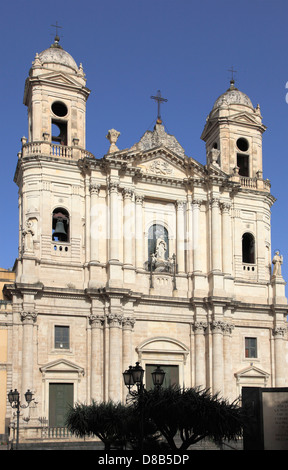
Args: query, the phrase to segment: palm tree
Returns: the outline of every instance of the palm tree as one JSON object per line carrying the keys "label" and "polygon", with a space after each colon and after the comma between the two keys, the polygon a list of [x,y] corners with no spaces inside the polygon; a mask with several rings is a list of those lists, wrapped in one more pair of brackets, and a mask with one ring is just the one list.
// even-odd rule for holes
{"label": "palm tree", "polygon": [[69,430],[78,437],[91,436],[97,436],[104,444],[105,450],[109,451],[112,445],[121,447],[125,446],[127,439],[127,424],[132,410],[120,403],[107,402],[97,403],[93,400],[91,405],[77,404],[69,409],[66,419],[66,424]]}
{"label": "palm tree", "polygon": [[136,395],[134,403],[135,410],[144,409],[144,420],[152,420],[158,430],[166,440],[171,450],[177,450],[175,438],[180,436],[182,442],[179,448],[186,451],[190,446],[207,437],[217,440],[227,439],[232,440],[241,436],[245,419],[242,409],[234,401],[231,405],[226,400],[219,398],[217,394],[213,395],[207,390],[202,390],[190,388],[182,390],[180,387],[172,387],[168,388],[156,388],[152,390],[143,392],[140,403]]}

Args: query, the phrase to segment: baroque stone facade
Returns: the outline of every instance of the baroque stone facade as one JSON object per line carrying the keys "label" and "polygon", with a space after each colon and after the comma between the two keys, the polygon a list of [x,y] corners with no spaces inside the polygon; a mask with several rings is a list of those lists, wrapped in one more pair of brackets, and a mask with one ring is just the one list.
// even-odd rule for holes
{"label": "baroque stone facade", "polygon": [[127,392],[123,383],[122,372],[138,360],[145,370],[146,387],[150,384],[150,369],[159,364],[166,372],[166,384],[178,383],[187,387],[208,387],[232,401],[239,396],[243,386],[287,386],[287,352],[285,283],[281,274],[282,256],[271,254],[270,213],[274,201],[268,180],[263,179],[262,158],[262,135],[265,130],[259,107],[254,108],[249,98],[237,89],[232,80],[228,90],[217,99],[208,117],[201,137],[206,144],[207,163],[203,165],[187,155],[175,137],[167,134],[161,120],[130,149],[119,150],[116,144],[120,133],[113,128],[106,132],[111,147],[102,158],[96,159],[85,147],[85,126],[86,104],[89,94],[83,69],[60,45],[57,37],[51,47],[36,56],[26,81],[24,102],[28,109],[29,139],[23,138],[14,179],[19,188],[19,254],[16,264],[16,281],[5,286],[5,294],[11,299],[13,308],[8,325],[10,336],[8,355],[11,366],[7,389],[32,390],[36,400],[24,425],[31,431],[45,421],[51,426],[60,426],[63,403],[96,400],[125,400]]}

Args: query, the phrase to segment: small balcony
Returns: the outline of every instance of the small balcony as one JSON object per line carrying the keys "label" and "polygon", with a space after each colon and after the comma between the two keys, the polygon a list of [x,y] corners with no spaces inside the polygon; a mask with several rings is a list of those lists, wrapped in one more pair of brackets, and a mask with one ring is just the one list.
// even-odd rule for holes
{"label": "small balcony", "polygon": [[95,158],[93,154],[82,148],[77,145],[77,141],[75,139],[75,145],[71,146],[62,145],[53,143],[46,141],[41,141],[27,142],[27,139],[23,137],[22,140],[22,151],[19,155],[20,158],[31,157],[39,155],[52,157],[67,160],[77,160],[86,158]]}

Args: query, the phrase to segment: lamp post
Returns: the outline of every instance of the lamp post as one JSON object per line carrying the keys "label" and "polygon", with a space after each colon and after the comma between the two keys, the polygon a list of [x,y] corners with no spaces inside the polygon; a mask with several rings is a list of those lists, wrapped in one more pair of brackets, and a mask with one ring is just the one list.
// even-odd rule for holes
{"label": "lamp post", "polygon": [[[129,366],[129,369],[123,372],[123,376],[124,382],[128,389],[129,394],[133,395],[131,389],[135,384],[137,388],[137,393],[139,396],[139,401],[141,417],[140,424],[140,434],[139,445],[141,452],[143,449],[143,428],[144,420],[143,415],[144,411],[143,409],[142,398],[144,390],[145,390],[143,381],[144,375],[144,370],[137,361],[135,366]],[[165,373],[158,365],[155,370],[151,373],[154,386],[158,388],[162,386],[165,377]]]}
{"label": "lamp post", "polygon": [[[129,369],[123,372],[123,376],[124,382],[128,389],[131,395],[130,391],[133,386],[136,385],[138,393],[142,393],[144,389],[143,379],[144,377],[144,370],[137,361],[135,366],[129,366]],[[151,373],[154,387],[161,387],[163,383],[165,376],[165,372],[161,369],[159,365],[158,365],[155,370]]]}
{"label": "lamp post", "polygon": [[32,399],[33,393],[28,389],[26,393],[24,394],[27,405],[23,404],[21,404],[20,399],[20,395],[16,388],[13,392],[11,389],[8,395],[8,401],[12,408],[16,409],[17,420],[16,433],[16,450],[18,449],[19,439],[19,426],[20,408],[25,408],[29,407],[30,404],[33,399],[33,397]]}

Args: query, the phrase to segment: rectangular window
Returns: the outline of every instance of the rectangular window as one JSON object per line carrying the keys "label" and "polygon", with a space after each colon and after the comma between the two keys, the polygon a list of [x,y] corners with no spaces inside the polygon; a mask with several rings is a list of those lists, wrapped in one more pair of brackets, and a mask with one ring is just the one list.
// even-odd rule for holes
{"label": "rectangular window", "polygon": [[239,168],[239,175],[242,176],[249,177],[249,155],[237,154],[237,165]]}
{"label": "rectangular window", "polygon": [[[177,365],[160,365],[160,367],[165,373],[164,381],[162,386],[167,389],[169,386],[178,385],[179,383],[179,369]],[[147,364],[145,373],[146,377],[144,375],[144,382],[146,385],[146,389],[149,390],[153,388],[154,387],[152,378],[151,373],[156,369],[157,365],[153,364]]]}
{"label": "rectangular window", "polygon": [[246,337],[245,340],[245,357],[248,358],[256,358],[257,356],[257,339],[253,337]]}
{"label": "rectangular window", "polygon": [[69,349],[70,346],[69,341],[69,326],[55,326],[55,348],[58,349]]}

